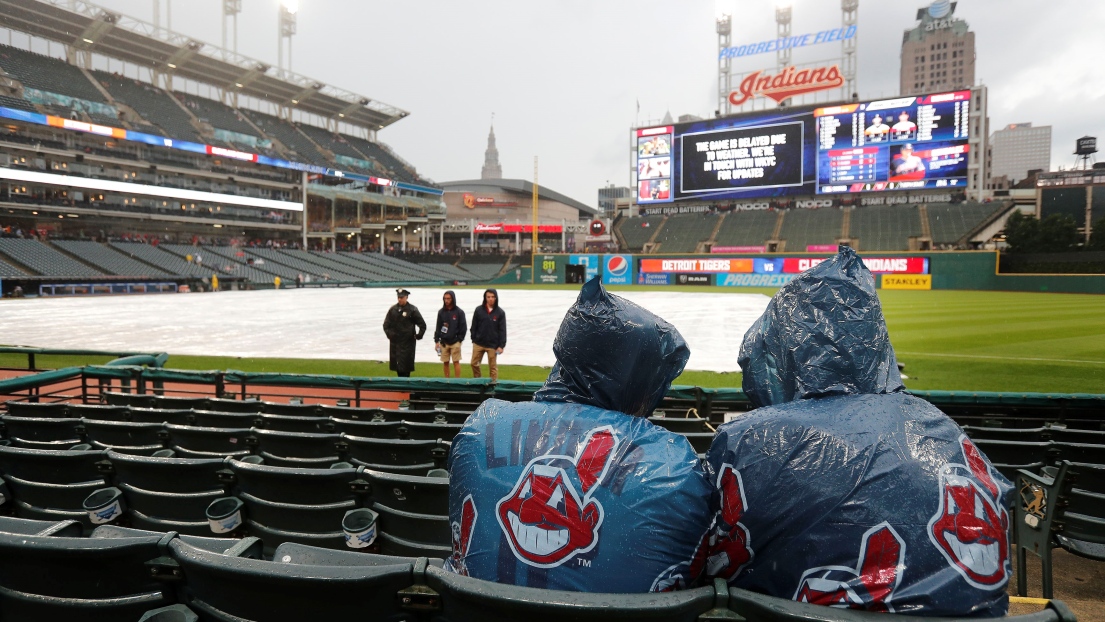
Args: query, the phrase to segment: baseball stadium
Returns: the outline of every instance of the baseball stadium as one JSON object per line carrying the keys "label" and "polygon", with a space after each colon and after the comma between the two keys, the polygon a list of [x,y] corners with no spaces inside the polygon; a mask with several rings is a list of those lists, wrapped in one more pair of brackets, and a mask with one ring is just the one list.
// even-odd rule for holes
{"label": "baseball stadium", "polygon": [[794,36],[791,3],[777,3],[772,26],[738,32],[739,15],[720,13],[708,29],[717,40],[717,94],[707,113],[640,119],[609,129],[628,180],[598,188],[596,203],[532,176],[505,178],[495,125],[489,132],[480,176],[437,182],[388,143],[412,112],[290,69],[297,19],[313,7],[280,2],[278,65],[237,52],[240,0],[221,1],[222,44],[177,32],[162,17],[173,0],[155,0],[153,21],[83,0],[0,0],[0,527],[0,620],[207,621],[351,619],[417,622],[638,620],[784,622],[874,622],[891,617],[1105,622],[1105,168],[1095,164],[1096,138],[1077,139],[1075,168],[1050,165],[1051,129],[1025,123],[992,130],[988,87],[975,77],[975,34],[947,0],[902,12],[901,85],[892,93],[865,94],[857,71],[860,0],[841,0],[840,24]]}

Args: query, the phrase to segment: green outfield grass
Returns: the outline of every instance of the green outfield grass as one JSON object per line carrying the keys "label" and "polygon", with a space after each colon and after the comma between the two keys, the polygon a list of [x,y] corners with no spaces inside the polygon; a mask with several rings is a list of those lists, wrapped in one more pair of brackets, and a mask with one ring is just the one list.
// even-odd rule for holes
{"label": "green outfield grass", "polygon": [[[1070,393],[1075,392],[1105,393],[1105,296],[1065,294],[964,291],[879,291],[891,336],[899,361],[905,364],[908,388],[966,391],[1038,392]],[[386,362],[301,359],[257,359],[172,355],[167,366],[182,369],[213,369],[366,376],[390,376]],[[740,387],[741,378],[734,353],[732,373],[687,371],[675,382],[706,387]],[[501,365],[501,379],[539,381],[546,378],[549,368]],[[55,356],[38,356],[35,363],[41,368],[107,362],[102,358]],[[677,288],[673,287],[615,286],[610,290],[705,291],[699,287]],[[414,376],[441,377],[440,363],[418,363]],[[0,354],[0,367],[25,368],[25,355]],[[772,289],[716,288],[718,293],[775,293]],[[577,289],[573,284],[554,288]]]}

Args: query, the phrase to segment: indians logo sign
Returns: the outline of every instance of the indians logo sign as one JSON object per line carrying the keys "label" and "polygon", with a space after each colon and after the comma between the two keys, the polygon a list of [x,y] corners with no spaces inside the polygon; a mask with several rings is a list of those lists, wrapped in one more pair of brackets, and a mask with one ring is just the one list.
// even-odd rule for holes
{"label": "indians logo sign", "polygon": [[841,87],[844,82],[838,65],[834,65],[800,70],[793,66],[786,67],[783,71],[775,75],[767,74],[759,71],[753,72],[745,77],[737,89],[729,94],[729,103],[739,106],[755,96],[764,96],[780,103],[786,99],[794,96]]}
{"label": "indians logo sign", "polygon": [[611,426],[603,426],[588,431],[577,456],[547,455],[535,458],[530,462],[510,493],[499,501],[496,507],[496,517],[510,547],[517,558],[527,565],[543,568],[556,567],[578,555],[592,550],[598,543],[604,513],[602,505],[592,497],[608,471],[619,442]]}
{"label": "indians logo sign", "polygon": [[964,434],[959,440],[965,464],[948,463],[941,474],[939,508],[928,524],[929,538],[953,568],[957,570],[970,585],[982,589],[995,589],[1008,581],[1008,542],[1006,537],[1008,526],[1008,515],[1000,499],[1000,490],[989,465],[977,447]]}

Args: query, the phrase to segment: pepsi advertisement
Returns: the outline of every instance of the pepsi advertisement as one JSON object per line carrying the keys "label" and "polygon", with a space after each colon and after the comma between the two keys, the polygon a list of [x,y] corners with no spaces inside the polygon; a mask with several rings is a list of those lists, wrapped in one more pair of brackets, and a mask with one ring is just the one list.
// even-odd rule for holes
{"label": "pepsi advertisement", "polygon": [[718,200],[814,193],[816,161],[814,155],[816,151],[813,107],[780,109],[751,115],[698,121],[674,125],[674,200]]}
{"label": "pepsi advertisement", "polygon": [[606,285],[628,285],[633,283],[632,272],[632,255],[621,254],[603,255],[603,275],[602,282]]}
{"label": "pepsi advertisement", "polygon": [[819,108],[815,110],[817,138],[817,193],[832,193],[966,187],[967,173],[970,103],[970,90]]}

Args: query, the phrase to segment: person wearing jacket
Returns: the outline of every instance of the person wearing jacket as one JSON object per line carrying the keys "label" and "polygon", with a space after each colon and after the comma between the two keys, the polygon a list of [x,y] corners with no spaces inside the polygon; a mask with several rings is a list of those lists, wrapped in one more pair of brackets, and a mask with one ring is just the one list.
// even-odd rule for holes
{"label": "person wearing jacket", "polygon": [[390,342],[389,369],[395,371],[399,377],[409,377],[415,366],[415,352],[416,340],[421,340],[426,330],[426,325],[419,311],[415,306],[408,303],[409,291],[405,289],[397,289],[397,304],[392,306],[388,311],[383,324],[383,329]]}
{"label": "person wearing jacket", "polygon": [[461,343],[465,338],[468,329],[465,313],[456,305],[454,292],[450,290],[443,294],[443,308],[438,311],[437,322],[434,332],[434,340],[437,352],[443,365],[444,378],[450,378],[450,370],[449,363],[452,362],[455,377],[460,378]]}
{"label": "person wearing jacket", "polygon": [[905,393],[872,276],[854,250],[843,246],[836,256],[803,273],[779,290],[745,336],[739,356],[744,392],[757,408],[720,427],[707,456],[718,493],[718,510],[701,554],[711,575],[725,579],[730,586],[815,604],[937,617],[1004,617],[1009,603],[1005,588],[1011,572],[1008,535],[1011,486],[955,422],[925,400]]}
{"label": "person wearing jacket", "polygon": [[471,365],[474,378],[482,377],[480,368],[484,353],[487,354],[490,378],[494,381],[498,379],[497,356],[502,354],[506,344],[507,332],[505,312],[498,306],[497,289],[488,289],[484,291],[483,304],[474,311],[471,327],[472,354]]}
{"label": "person wearing jacket", "polygon": [[559,329],[553,347],[557,363],[532,402],[518,404],[489,398],[471,415],[453,441],[450,457],[450,515],[454,550],[445,567],[456,573],[506,584],[573,591],[631,593],[670,590],[695,586],[703,565],[694,565],[693,555],[710,522],[711,482],[688,440],[647,420],[689,358],[689,349],[675,327],[637,305],[607,293],[597,277],[585,284]]}

